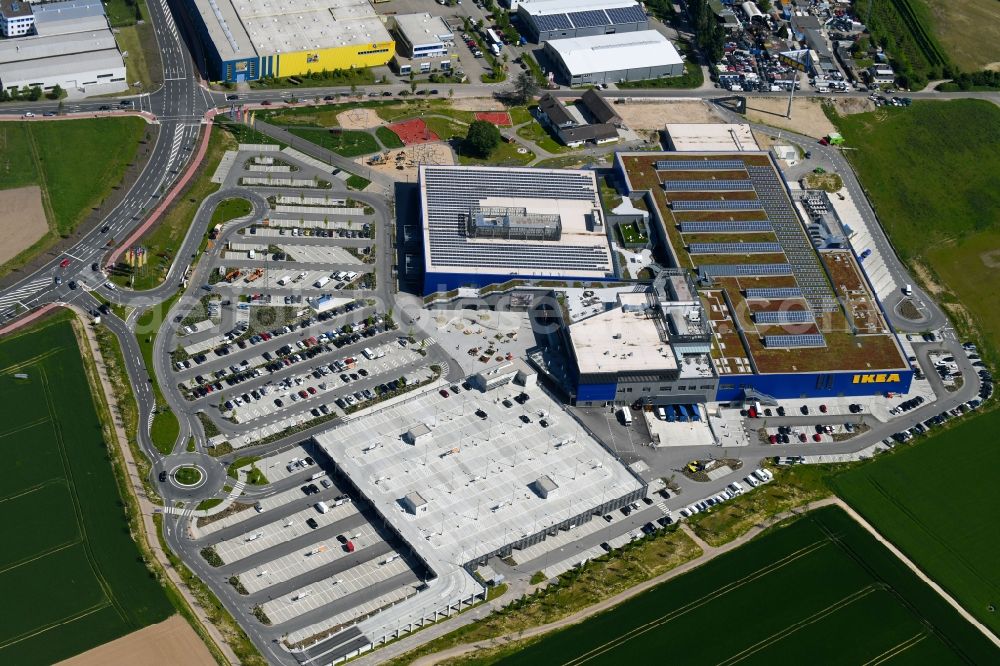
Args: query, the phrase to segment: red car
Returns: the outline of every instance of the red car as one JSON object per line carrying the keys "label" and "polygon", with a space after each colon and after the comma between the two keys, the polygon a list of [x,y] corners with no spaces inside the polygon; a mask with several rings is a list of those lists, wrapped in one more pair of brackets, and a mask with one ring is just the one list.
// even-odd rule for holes
{"label": "red car", "polygon": [[307,388],[308,393],[311,395],[315,395],[317,391],[316,390],[314,387],[311,386]]}
{"label": "red car", "polygon": [[817,433],[813,435],[813,440],[816,442],[820,442],[821,440],[821,435],[818,433]]}
{"label": "red car", "polygon": [[71,262],[72,261],[68,258],[67,258],[63,260],[59,263],[60,268],[65,268],[69,266]]}
{"label": "red car", "polygon": [[301,390],[297,393],[300,397],[300,398],[304,399],[308,398],[308,394],[305,390]]}
{"label": "red car", "polygon": [[771,435],[770,435],[768,439],[771,445],[772,444],[776,444],[778,440],[777,436],[773,434]]}
{"label": "red car", "polygon": [[827,407],[825,404],[821,404],[819,407],[820,412],[823,413],[827,413]]}
{"label": "red car", "polygon": [[346,552],[351,553],[355,551],[355,545],[354,545],[352,540],[347,540],[347,541],[344,545],[344,550],[345,548]]}
{"label": "red car", "polygon": [[807,441],[807,437],[805,433],[800,433],[799,436],[799,438],[801,442],[805,442]]}
{"label": "red car", "polygon": [[450,395],[448,391],[444,389],[440,389],[439,393],[442,397],[446,398]]}

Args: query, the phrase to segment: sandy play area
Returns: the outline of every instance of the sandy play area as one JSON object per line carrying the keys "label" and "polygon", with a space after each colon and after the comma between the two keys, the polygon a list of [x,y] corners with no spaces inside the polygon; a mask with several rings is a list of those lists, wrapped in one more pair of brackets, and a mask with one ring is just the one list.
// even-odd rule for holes
{"label": "sandy play area", "polygon": [[[369,162],[369,158],[358,158],[356,161],[378,172],[386,174],[395,180],[415,182],[417,175],[417,169],[420,164],[436,165],[456,165],[455,157],[449,145],[443,142],[417,144],[384,152],[387,157],[383,162]],[[401,153],[404,159],[396,159]]]}
{"label": "sandy play area", "polygon": [[832,103],[839,114],[844,115],[873,111],[877,108],[868,98],[835,98],[823,101],[813,98],[798,98],[793,101],[792,119],[785,118],[787,107],[787,98],[752,98],[747,99],[747,118],[751,121],[789,129],[811,137],[822,138],[837,129],[826,116],[822,107],[823,102]]}
{"label": "sandy play area", "polygon": [[338,125],[345,130],[365,130],[375,128],[385,124],[385,123],[372,108],[355,108],[340,113],[336,116]]}
{"label": "sandy play area", "polygon": [[144,628],[59,663],[59,666],[130,666],[138,664],[145,666],[174,666],[180,664],[187,666],[214,666],[216,662],[207,648],[186,621],[177,614],[163,622]]}
{"label": "sandy play area", "polygon": [[40,188],[36,185],[0,191],[0,236],[3,240],[0,244],[0,264],[7,262],[24,250],[30,247],[47,233],[48,227],[41,198]]}
{"label": "sandy play area", "polygon": [[477,111],[496,111],[505,110],[504,105],[497,100],[489,97],[475,98],[459,98],[451,100],[451,107],[456,110]]}
{"label": "sandy play area", "polygon": [[724,122],[723,118],[717,114],[710,104],[699,101],[679,101],[615,104],[614,107],[629,128],[635,130],[662,130],[664,125],[668,123],[715,123]]}

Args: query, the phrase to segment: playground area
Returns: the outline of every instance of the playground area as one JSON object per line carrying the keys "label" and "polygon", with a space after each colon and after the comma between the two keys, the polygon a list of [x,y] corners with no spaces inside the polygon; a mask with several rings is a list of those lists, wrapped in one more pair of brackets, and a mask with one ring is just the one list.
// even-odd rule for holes
{"label": "playground area", "polygon": [[368,108],[355,108],[340,113],[336,115],[337,123],[342,129],[349,130],[367,130],[379,127],[385,123],[378,115],[375,110]]}
{"label": "playground area", "polygon": [[450,146],[444,142],[433,142],[431,143],[417,143],[398,150],[387,150],[369,157],[356,160],[376,171],[386,174],[396,180],[415,182],[419,165],[453,165],[457,162]]}
{"label": "playground area", "polygon": [[506,112],[487,111],[489,112],[477,112],[475,116],[477,120],[483,120],[499,127],[512,127],[512,120],[510,114]]}
{"label": "playground area", "polygon": [[388,128],[397,135],[404,144],[408,146],[415,144],[419,144],[439,141],[440,137],[430,130],[422,119],[413,119],[390,124],[389,123]]}

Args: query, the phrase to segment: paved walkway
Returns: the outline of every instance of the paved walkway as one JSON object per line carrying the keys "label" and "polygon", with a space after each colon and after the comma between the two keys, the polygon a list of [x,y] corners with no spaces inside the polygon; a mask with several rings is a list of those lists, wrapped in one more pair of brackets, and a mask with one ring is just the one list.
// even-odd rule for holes
{"label": "paved walkway", "polygon": [[131,490],[138,502],[142,519],[142,537],[155,557],[192,609],[199,621],[231,664],[238,664],[239,660],[216,627],[209,619],[200,605],[187,588],[170,562],[156,537],[156,528],[151,517],[162,508],[152,503],[147,496],[128,442],[121,416],[103,358],[88,313],[75,306],[69,306],[76,314],[83,330],[98,373],[99,380],[112,417],[116,443],[123,456]]}

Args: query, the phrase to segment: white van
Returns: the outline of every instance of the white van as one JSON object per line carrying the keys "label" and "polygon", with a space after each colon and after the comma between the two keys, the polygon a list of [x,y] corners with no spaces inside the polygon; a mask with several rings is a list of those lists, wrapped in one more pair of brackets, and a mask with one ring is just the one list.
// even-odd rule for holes
{"label": "white van", "polygon": [[907,296],[911,296],[912,294],[912,285],[910,284],[905,284],[903,288],[903,293]]}
{"label": "white van", "polygon": [[283,286],[287,285],[290,281],[291,277],[286,275],[279,278],[278,283],[279,285]]}
{"label": "white van", "polygon": [[624,425],[629,426],[632,424],[632,417],[630,409],[627,407],[622,407],[619,411],[620,417]]}
{"label": "white van", "polygon": [[314,505],[317,511],[323,514],[327,513],[329,510],[329,508],[325,502],[319,501]]}
{"label": "white van", "polygon": [[664,407],[657,407],[656,410],[657,419],[666,421],[666,411]]}

